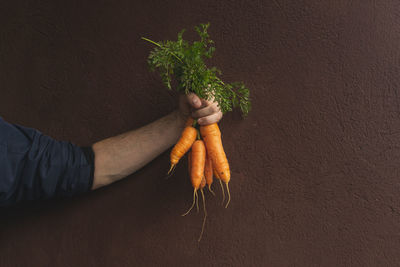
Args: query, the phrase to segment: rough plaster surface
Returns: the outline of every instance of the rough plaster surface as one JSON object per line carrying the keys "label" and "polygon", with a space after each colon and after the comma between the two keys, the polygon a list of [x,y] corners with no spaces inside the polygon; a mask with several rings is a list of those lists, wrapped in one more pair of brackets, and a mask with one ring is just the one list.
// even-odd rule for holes
{"label": "rough plaster surface", "polygon": [[139,39],[143,35],[156,39],[172,39],[181,28],[190,28],[202,22],[211,21],[210,32],[218,48],[211,63],[221,68],[227,81],[245,81],[252,90],[253,112],[243,121],[237,113],[226,115],[221,125],[224,143],[232,168],[231,190],[233,199],[228,210],[220,206],[220,196],[208,199],[209,216],[202,242],[197,244],[202,215],[194,213],[184,218],[179,215],[190,205],[191,189],[184,166],[178,166],[174,178],[163,180],[168,164],[167,152],[128,179],[107,188],[71,199],[24,205],[0,211],[0,266],[399,266],[400,262],[400,74],[400,5],[398,1],[284,1],[280,0],[262,1],[0,1],[0,115],[9,121],[37,128],[48,135],[79,144],[87,144],[144,125],[176,108],[176,97],[167,92],[156,75],[148,72],[146,61],[150,46]]}

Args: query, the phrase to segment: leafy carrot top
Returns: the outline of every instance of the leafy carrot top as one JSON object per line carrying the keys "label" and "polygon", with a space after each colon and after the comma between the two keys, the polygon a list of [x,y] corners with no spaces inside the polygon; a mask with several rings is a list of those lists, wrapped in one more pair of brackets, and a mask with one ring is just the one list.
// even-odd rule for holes
{"label": "leafy carrot top", "polygon": [[201,40],[190,43],[182,38],[183,34],[185,30],[180,31],[176,41],[162,41],[156,42],[144,37],[141,38],[157,46],[149,54],[148,61],[151,71],[158,70],[165,85],[172,91],[171,81],[174,77],[178,83],[177,91],[187,94],[193,92],[202,98],[210,100],[212,98],[219,103],[219,107],[223,113],[230,111],[236,107],[240,107],[243,115],[247,115],[251,108],[248,89],[242,82],[224,83],[217,75],[222,72],[215,67],[208,68],[203,59],[211,58],[215,49],[207,31],[209,23],[194,27]]}

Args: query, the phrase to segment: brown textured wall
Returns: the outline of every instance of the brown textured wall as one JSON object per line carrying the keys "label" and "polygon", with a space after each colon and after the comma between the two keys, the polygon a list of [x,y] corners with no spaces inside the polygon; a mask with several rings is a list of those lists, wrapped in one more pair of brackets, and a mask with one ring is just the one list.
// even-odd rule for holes
{"label": "brown textured wall", "polygon": [[219,206],[220,198],[208,200],[209,217],[202,242],[198,244],[196,240],[200,230],[202,215],[194,213],[184,218],[179,215],[190,205],[191,189],[184,166],[178,167],[174,178],[163,180],[168,164],[168,152],[127,179],[109,187],[77,198],[24,205],[0,211],[0,266],[344,266],[398,266],[400,262],[400,49],[400,5],[398,1],[284,1],[280,0],[260,1],[140,1],[97,1],[0,1],[0,115],[9,121],[37,128],[49,135],[79,144],[86,144],[144,125],[176,108],[176,98],[165,90],[157,75],[148,72],[146,61],[150,46],[139,39],[143,35],[157,39],[172,39],[181,28],[191,28],[201,22],[211,21],[210,32],[218,47],[212,64],[221,68],[227,81],[245,81],[252,91],[253,110],[248,119],[242,121],[238,113],[227,114],[221,124],[225,146],[232,168],[232,202],[228,210]]}

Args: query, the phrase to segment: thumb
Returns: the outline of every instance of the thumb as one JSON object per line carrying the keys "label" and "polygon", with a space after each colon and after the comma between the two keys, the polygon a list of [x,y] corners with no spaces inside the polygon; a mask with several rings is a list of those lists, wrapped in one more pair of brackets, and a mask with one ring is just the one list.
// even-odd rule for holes
{"label": "thumb", "polygon": [[202,103],[200,99],[197,95],[193,93],[189,93],[187,96],[188,103],[194,108],[197,109],[201,107]]}

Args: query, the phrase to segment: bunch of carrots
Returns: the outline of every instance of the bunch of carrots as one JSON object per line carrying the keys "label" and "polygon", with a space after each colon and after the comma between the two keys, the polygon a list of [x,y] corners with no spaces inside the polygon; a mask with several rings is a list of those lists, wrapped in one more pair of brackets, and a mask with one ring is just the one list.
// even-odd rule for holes
{"label": "bunch of carrots", "polygon": [[[248,88],[242,82],[224,83],[218,76],[222,72],[215,67],[207,68],[204,59],[211,58],[215,49],[207,31],[209,23],[194,27],[201,40],[190,43],[182,38],[184,31],[179,32],[177,41],[162,41],[156,42],[144,37],[142,39],[156,46],[150,53],[148,60],[151,70],[158,70],[164,83],[168,89],[172,90],[171,84],[174,79],[177,85],[176,90],[181,93],[188,94],[192,92],[201,98],[217,102],[222,112],[226,113],[236,107],[240,108],[244,117],[250,111],[251,107]],[[193,208],[199,202],[198,190],[201,194],[204,208],[204,219],[199,241],[201,240],[207,215],[203,188],[207,185],[211,193],[215,195],[211,188],[214,175],[219,181],[223,195],[223,203],[225,202],[224,183],[228,197],[225,207],[227,208],[230,202],[229,184],[230,180],[230,170],[227,158],[223,148],[220,129],[217,123],[200,127],[195,120],[189,117],[180,138],[172,150],[170,156],[171,166],[167,174],[171,174],[182,157],[189,152],[188,158],[190,179],[193,187],[193,202],[189,210],[182,215],[187,215]]]}
{"label": "bunch of carrots", "polygon": [[228,207],[230,200],[230,193],[228,184],[230,180],[230,170],[228,161],[222,144],[221,133],[217,123],[199,127],[199,130],[195,128],[196,122],[191,118],[189,118],[180,138],[172,150],[170,156],[171,166],[168,175],[173,171],[181,158],[189,151],[188,166],[190,178],[193,188],[193,201],[191,207],[181,216],[186,216],[193,208],[196,202],[198,209],[198,191],[200,190],[202,196],[204,211],[204,219],[201,233],[198,241],[200,241],[202,236],[207,215],[205,204],[205,198],[203,188],[207,185],[211,193],[215,195],[211,188],[213,181],[213,174],[219,180],[223,194],[223,203],[225,198],[223,183],[225,183],[228,195],[228,199],[225,208]]}

